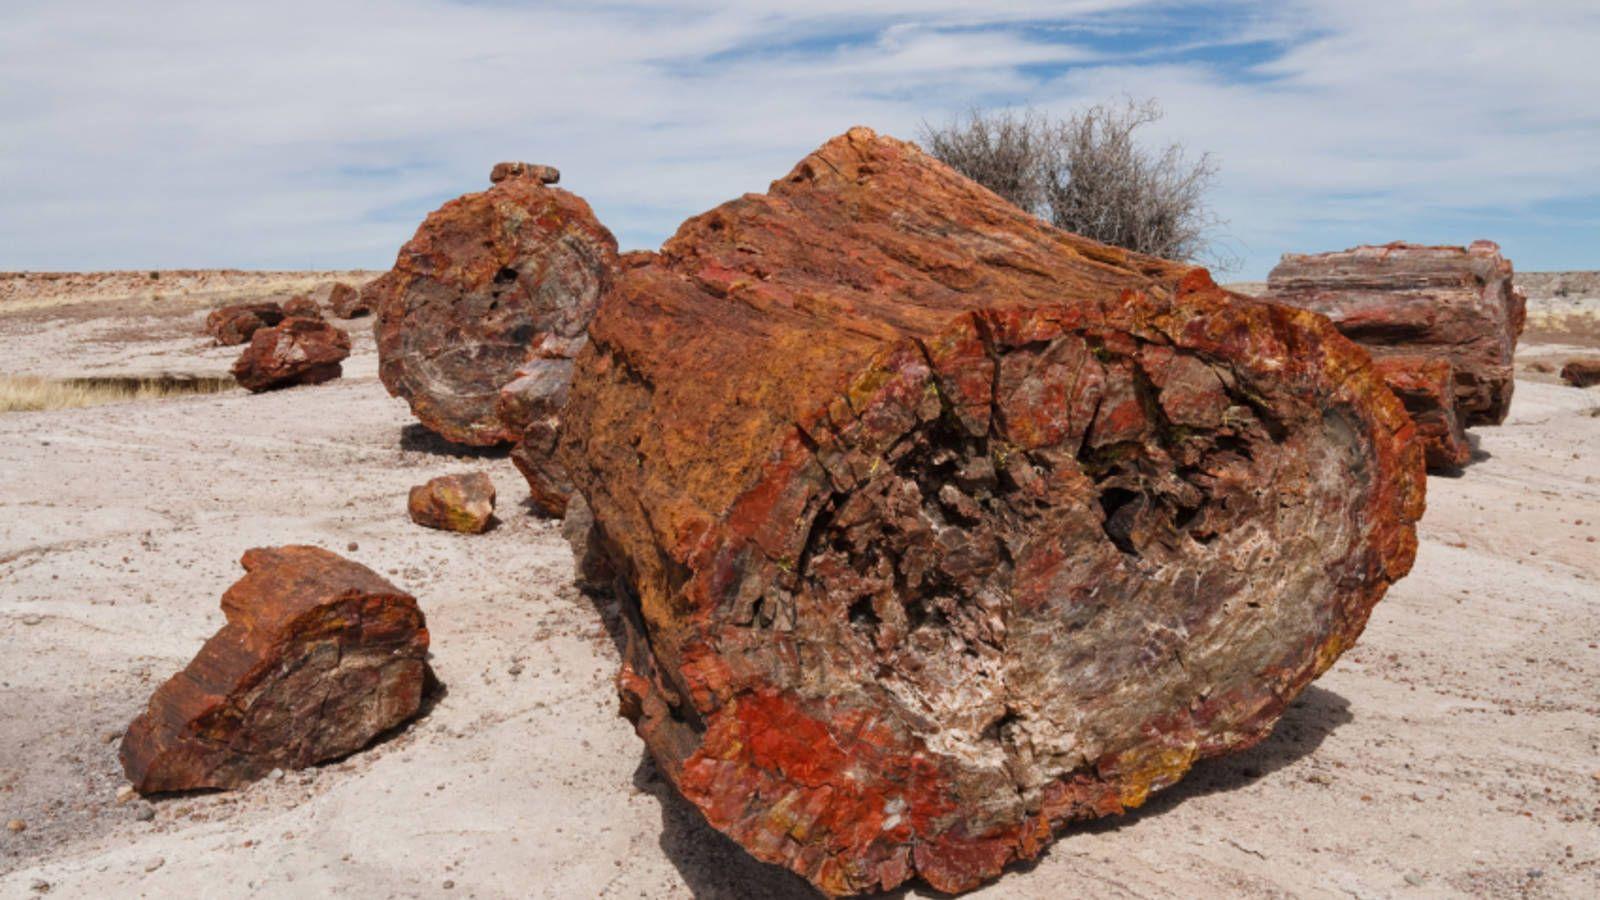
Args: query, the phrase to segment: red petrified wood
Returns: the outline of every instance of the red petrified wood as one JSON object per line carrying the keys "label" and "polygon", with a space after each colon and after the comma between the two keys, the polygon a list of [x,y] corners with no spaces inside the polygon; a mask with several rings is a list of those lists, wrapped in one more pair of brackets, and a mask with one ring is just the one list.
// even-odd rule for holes
{"label": "red petrified wood", "polygon": [[1575,358],[1567,361],[1558,375],[1566,382],[1575,387],[1586,388],[1600,383],[1600,358],[1591,358],[1585,359]]}
{"label": "red petrified wood", "polygon": [[351,285],[341,282],[336,282],[330,286],[327,301],[328,308],[339,318],[348,319],[372,313],[372,308],[366,297]]}
{"label": "red petrified wood", "polygon": [[908,145],[859,128],[824,145],[763,195],[749,195],[687,221],[659,254],[625,270],[592,325],[565,407],[559,456],[590,508],[623,597],[630,644],[619,683],[624,706],[663,772],[709,821],[761,859],[786,865],[833,895],[887,889],[919,876],[939,890],[962,891],[1039,852],[1062,823],[1133,808],[1202,759],[1259,742],[1299,691],[1357,639],[1375,602],[1412,565],[1425,476],[1412,422],[1359,350],[1316,314],[1228,295],[1202,270],[1128,253],[1055,230]]}
{"label": "red petrified wood", "polygon": [[1374,368],[1400,400],[1417,426],[1416,437],[1421,442],[1428,468],[1433,471],[1451,471],[1466,465],[1471,460],[1471,448],[1457,412],[1453,367],[1447,358],[1435,355],[1388,355],[1375,358]]}
{"label": "red petrified wood", "polygon": [[411,488],[408,497],[408,513],[414,522],[425,527],[474,534],[485,532],[492,523],[496,497],[493,482],[485,472],[475,472],[470,474],[441,476]]}
{"label": "red petrified wood", "polygon": [[232,374],[241,385],[254,393],[302,384],[317,384],[342,376],[342,360],[350,355],[351,346],[348,334],[321,319],[287,318],[280,325],[257,330],[252,336],[250,345],[233,365]]}
{"label": "red petrified wood", "polygon": [[1307,308],[1328,316],[1344,334],[1367,348],[1374,356],[1432,354],[1448,359],[1454,370],[1458,410],[1464,427],[1500,424],[1508,411],[1513,390],[1513,354],[1524,324],[1526,299],[1512,284],[1512,266],[1493,242],[1479,241],[1466,248],[1394,243],[1312,255],[1287,254],[1268,276],[1268,300]]}
{"label": "red petrified wood", "polygon": [[232,346],[246,343],[257,330],[278,324],[284,317],[284,311],[277,303],[264,302],[229,306],[213,310],[206,319],[205,330],[219,346]]}
{"label": "red petrified wood", "polygon": [[121,763],[134,788],[143,793],[241,786],[279,768],[299,768],[351,753],[418,712],[427,673],[428,631],[416,601],[365,567],[313,546],[248,550],[240,561],[248,573],[224,594],[221,605],[228,623],[209,640],[190,664],[154,692],[147,710],[133,721],[121,744]]}
{"label": "red petrified wood", "polygon": [[401,250],[394,269],[374,285],[381,378],[391,394],[405,398],[422,424],[450,440],[478,446],[520,440],[521,432],[501,421],[495,410],[499,390],[516,377],[518,368],[534,361],[541,344],[580,341],[600,297],[613,281],[618,262],[616,242],[579,196],[545,185],[541,166],[506,172],[492,188],[451,201],[429,216]]}

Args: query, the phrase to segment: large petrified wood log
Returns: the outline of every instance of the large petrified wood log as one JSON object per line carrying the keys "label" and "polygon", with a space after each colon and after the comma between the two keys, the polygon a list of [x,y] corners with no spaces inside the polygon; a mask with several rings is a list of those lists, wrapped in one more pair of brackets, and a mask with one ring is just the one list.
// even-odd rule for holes
{"label": "large petrified wood log", "polygon": [[143,793],[241,786],[279,768],[300,768],[350,753],[417,713],[428,674],[426,659],[429,636],[416,601],[366,567],[312,546],[249,549],[240,561],[248,573],[221,598],[227,624],[207,641],[193,661],[154,692],[146,711],[133,721],[121,745],[121,761],[134,788]]}
{"label": "large petrified wood log", "polygon": [[1453,367],[1448,359],[1437,355],[1387,355],[1374,359],[1374,368],[1400,400],[1417,426],[1416,437],[1422,446],[1429,471],[1455,471],[1470,462],[1472,451],[1457,411]]}
{"label": "large petrified wood log", "polygon": [[616,242],[580,197],[544,184],[545,166],[506,171],[491,189],[452,200],[430,215],[401,250],[394,268],[375,289],[380,376],[391,394],[407,399],[420,422],[451,441],[489,446],[522,437],[496,416],[497,393],[545,340],[568,341],[581,338],[600,298],[614,278],[618,263]]}
{"label": "large petrified wood log", "polygon": [[1376,355],[1434,353],[1451,361],[1456,381],[1457,405],[1465,426],[1500,424],[1508,411],[1514,386],[1513,355],[1525,321],[1526,297],[1512,285],[1513,267],[1492,241],[1477,241],[1468,248],[1394,243],[1319,254],[1287,254],[1268,276],[1267,299],[1310,309],[1332,318],[1340,331]]}
{"label": "large petrified wood log", "polygon": [[687,221],[654,259],[624,271],[591,327],[566,408],[559,456],[593,512],[632,630],[619,685],[625,708],[662,770],[711,822],[761,859],[787,865],[830,894],[886,889],[918,875],[941,890],[965,890],[1041,849],[1061,822],[1122,811],[1177,780],[1194,761],[1260,741],[1296,694],[1357,638],[1374,603],[1411,565],[1425,482],[1414,426],[1360,351],[1319,315],[1226,294],[1201,270],[1123,252],[1051,228],[908,145],[859,128],[824,145],[763,195],[750,195]]}

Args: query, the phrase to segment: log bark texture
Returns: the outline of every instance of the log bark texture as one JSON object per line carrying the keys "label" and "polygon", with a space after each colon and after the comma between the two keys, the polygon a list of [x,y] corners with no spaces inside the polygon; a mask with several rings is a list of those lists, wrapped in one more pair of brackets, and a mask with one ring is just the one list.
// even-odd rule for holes
{"label": "log bark texture", "polygon": [[427,677],[428,631],[416,601],[366,567],[312,546],[249,549],[240,561],[248,573],[221,598],[227,624],[209,639],[189,665],[159,688],[123,738],[120,754],[127,777],[140,793],[240,787],[278,768],[300,768],[350,753],[417,713]]}
{"label": "log bark texture", "polygon": [[1411,565],[1425,482],[1413,424],[1362,353],[1318,315],[1226,294],[1200,269],[1135,255],[1055,230],[908,145],[858,128],[815,151],[764,195],[749,195],[687,221],[656,257],[625,270],[591,326],[566,406],[559,456],[591,509],[631,630],[619,687],[624,706],[663,772],[709,821],[761,859],[790,867],[832,895],[887,889],[918,876],[942,891],[965,890],[1041,850],[1061,823],[1135,808],[1199,760],[1260,741],[1296,694],[1357,638],[1374,603]]}
{"label": "log bark texture", "polygon": [[1525,322],[1526,298],[1513,284],[1513,266],[1492,241],[1477,241],[1469,247],[1427,246],[1399,242],[1320,254],[1286,254],[1268,278],[1266,299],[1314,310],[1332,319],[1340,331],[1376,355],[1433,353],[1449,360],[1454,370],[1458,410],[1465,427],[1500,424],[1508,411],[1514,387],[1513,354]]}
{"label": "log bark texture", "polygon": [[380,357],[380,377],[392,395],[405,398],[422,424],[450,440],[471,445],[490,445],[518,440],[522,436],[496,416],[497,394],[544,342],[580,340],[600,298],[614,278],[618,263],[616,242],[580,197],[543,184],[541,166],[532,170],[507,174],[489,190],[455,199],[428,216],[411,241],[401,249],[395,267],[368,290],[377,304],[375,329]]}

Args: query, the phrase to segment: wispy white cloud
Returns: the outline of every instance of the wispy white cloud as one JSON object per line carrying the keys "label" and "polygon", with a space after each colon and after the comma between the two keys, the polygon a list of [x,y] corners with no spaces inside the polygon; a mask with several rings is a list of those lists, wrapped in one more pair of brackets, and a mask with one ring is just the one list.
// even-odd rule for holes
{"label": "wispy white cloud", "polygon": [[823,139],[859,122],[905,136],[974,102],[1061,108],[1123,94],[1159,97],[1169,114],[1154,136],[1217,153],[1223,174],[1216,201],[1251,275],[1284,250],[1407,236],[1469,240],[1485,227],[1528,230],[1528,253],[1555,260],[1600,253],[1600,240],[1562,232],[1592,224],[1600,201],[1600,81],[1588,57],[1600,43],[1600,18],[1588,2],[1415,4],[1310,0],[1187,5],[1149,0],[972,3],[968,0],[763,2],[460,3],[441,0],[285,0],[271,4],[12,1],[0,47],[0,268],[387,265],[423,213],[447,197],[485,186],[488,166],[502,157],[554,162],[628,246],[654,246],[685,216],[767,183]]}

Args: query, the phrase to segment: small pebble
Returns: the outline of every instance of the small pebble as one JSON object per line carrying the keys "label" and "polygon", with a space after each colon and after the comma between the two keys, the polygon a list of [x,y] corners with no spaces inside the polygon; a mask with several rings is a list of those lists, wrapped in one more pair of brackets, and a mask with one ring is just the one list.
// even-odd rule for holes
{"label": "small pebble", "polygon": [[283,779],[285,776],[285,772],[280,768],[275,768],[270,772],[268,776],[270,779],[275,781]]}
{"label": "small pebble", "polygon": [[137,798],[139,793],[130,785],[125,785],[118,789],[116,795],[116,804],[123,805]]}
{"label": "small pebble", "polygon": [[163,857],[156,857],[147,863],[144,869],[147,873],[155,871],[163,866],[165,861]]}
{"label": "small pebble", "polygon": [[519,676],[524,670],[523,666],[519,661],[508,668],[508,673],[513,676]]}
{"label": "small pebble", "polygon": [[153,806],[147,804],[140,806],[136,813],[136,819],[139,821],[152,821],[155,817],[155,810]]}
{"label": "small pebble", "polygon": [[1421,886],[1424,882],[1423,877],[1415,873],[1407,873],[1404,877],[1405,882],[1409,885],[1414,886]]}
{"label": "small pebble", "polygon": [[359,550],[359,543],[352,541],[347,544],[347,552],[355,552]]}
{"label": "small pebble", "polygon": [[34,614],[22,616],[21,621],[24,625],[32,626],[42,623],[42,617]]}
{"label": "small pebble", "polygon": [[8,821],[6,826],[8,830],[14,833],[19,833],[27,829],[26,821],[19,819],[12,819]]}
{"label": "small pebble", "polygon": [[121,732],[117,731],[107,731],[102,736],[102,743],[106,744],[110,744],[118,740],[121,736]]}
{"label": "small pebble", "polygon": [[43,879],[34,879],[30,884],[30,889],[36,893],[48,893],[51,888],[51,884]]}
{"label": "small pebble", "polygon": [[454,888],[455,884],[454,880],[444,880],[441,887],[445,890],[450,890]]}

